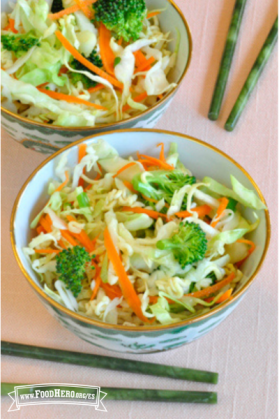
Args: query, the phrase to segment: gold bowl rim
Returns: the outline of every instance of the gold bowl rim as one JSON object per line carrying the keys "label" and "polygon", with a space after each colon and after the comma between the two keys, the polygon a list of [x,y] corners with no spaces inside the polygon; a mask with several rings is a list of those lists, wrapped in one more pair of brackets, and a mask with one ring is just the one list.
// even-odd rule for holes
{"label": "gold bowl rim", "polygon": [[[244,285],[243,287],[233,294],[231,299],[213,308],[208,312],[197,316],[194,318],[169,325],[147,326],[130,327],[121,325],[114,325],[96,320],[74,312],[61,305],[50,297],[34,282],[25,269],[17,252],[14,231],[14,223],[16,216],[19,202],[26,188],[33,177],[50,161],[67,150],[87,140],[102,136],[113,135],[114,131],[107,131],[107,132],[91,135],[72,143],[51,155],[38,166],[27,179],[21,188],[18,194],[12,210],[10,225],[10,232],[13,251],[19,267],[33,289],[45,300],[51,305],[54,306],[62,312],[78,321],[100,328],[126,332],[153,332],[174,329],[192,324],[208,318],[232,304],[243,295],[250,286],[257,275],[263,263],[266,256],[270,241],[271,229],[269,210],[265,209],[266,227],[266,240],[264,250],[261,258],[254,273]],[[224,157],[242,171],[242,172],[250,181],[256,190],[262,202],[266,205],[266,202],[260,189],[255,181],[241,165],[225,153],[212,145],[185,134],[165,130],[153,129],[127,129],[117,131],[115,133],[152,132],[180,137],[198,144],[210,149]]]}
{"label": "gold bowl rim", "polygon": [[151,107],[137,115],[133,116],[130,118],[123,120],[106,124],[102,124],[97,126],[91,127],[64,127],[56,125],[49,125],[45,123],[36,122],[29,119],[21,116],[10,111],[6,109],[1,105],[1,112],[10,116],[20,121],[34,126],[47,128],[56,131],[66,131],[77,132],[92,131],[92,136],[94,131],[105,128],[116,129],[124,124],[138,120],[143,116],[148,115],[151,111],[155,110],[164,103],[166,103],[176,92],[184,78],[189,68],[192,57],[193,44],[191,31],[187,21],[184,15],[180,9],[173,0],[167,0],[170,4],[178,13],[186,29],[188,37],[189,46],[189,50],[188,59],[183,73],[178,81],[176,86],[170,91],[160,100]]}

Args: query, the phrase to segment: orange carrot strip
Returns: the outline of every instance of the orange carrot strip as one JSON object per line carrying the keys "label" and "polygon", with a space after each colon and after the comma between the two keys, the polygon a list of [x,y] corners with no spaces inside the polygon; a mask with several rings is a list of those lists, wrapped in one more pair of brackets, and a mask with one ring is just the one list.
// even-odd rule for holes
{"label": "orange carrot strip", "polygon": [[160,143],[156,146],[158,147],[161,146],[160,156],[160,160],[165,163],[166,161],[164,154],[164,143]]}
{"label": "orange carrot strip", "polygon": [[221,217],[227,206],[229,202],[230,201],[226,198],[224,197],[219,199],[220,203],[219,207],[218,207],[215,220],[211,223],[211,226],[214,227],[217,225],[220,220]]}
{"label": "orange carrot strip", "polygon": [[149,19],[156,16],[162,12],[160,11],[153,11],[155,12],[151,12],[147,14],[146,18]]}
{"label": "orange carrot strip", "polygon": [[65,74],[69,71],[67,67],[63,65],[63,67],[62,65],[59,71],[58,76],[62,76],[60,75]]}
{"label": "orange carrot strip", "polygon": [[[198,217],[201,218],[209,214],[212,210],[212,208],[205,204],[205,205],[198,206],[192,209],[192,211],[194,211],[198,213]],[[175,213],[175,215],[180,218],[183,218],[192,216],[192,214],[190,212],[186,211],[182,211]]]}
{"label": "orange carrot strip", "polygon": [[137,73],[149,70],[151,69],[151,64],[152,64],[156,61],[154,57],[150,57],[146,62],[147,63],[143,64],[137,68],[136,73]]}
{"label": "orange carrot strip", "polygon": [[119,281],[124,297],[129,305],[135,313],[143,322],[150,323],[149,319],[143,315],[141,307],[141,303],[140,299],[126,273],[119,255],[115,247],[112,239],[109,232],[107,226],[104,232],[104,242],[107,252],[109,261],[111,261]]}
{"label": "orange carrot strip", "polygon": [[152,210],[147,209],[139,207],[133,207],[123,206],[122,210],[124,211],[138,213],[143,213],[154,219],[158,219],[159,217],[164,218],[168,221],[169,221],[169,217],[165,214]]}
{"label": "orange carrot strip", "polygon": [[35,253],[44,254],[50,254],[54,253],[56,254],[60,253],[60,250],[50,249],[34,249],[35,251]]}
{"label": "orange carrot strip", "polygon": [[[85,231],[83,230],[82,229],[80,233],[74,233],[70,231],[69,230],[69,234],[70,234],[78,240],[79,240],[81,244],[83,244],[87,251],[91,253],[91,252],[95,250],[95,247]],[[69,215],[66,216],[66,217],[69,222],[76,221],[76,220],[73,216]]]}
{"label": "orange carrot strip", "polygon": [[89,8],[83,0],[74,0],[75,2],[82,11],[87,18],[91,20],[94,16],[93,12]]}
{"label": "orange carrot strip", "polygon": [[[86,144],[80,144],[78,147],[78,163],[80,163],[80,162],[86,154],[86,150],[87,146]],[[84,186],[84,179],[80,177],[78,184],[78,186]],[[85,168],[83,168],[83,175],[85,172]]]}
{"label": "orange carrot strip", "polygon": [[45,231],[43,227],[42,226],[38,226],[36,229],[36,230],[38,234],[43,233],[45,233]]}
{"label": "orange carrot strip", "polygon": [[18,32],[15,28],[15,20],[10,18],[9,17],[9,22],[8,26],[3,30],[10,30],[14,33],[17,34]]}
{"label": "orange carrot strip", "polygon": [[101,84],[98,84],[94,87],[92,87],[88,89],[89,94],[90,93],[94,93],[106,87],[107,86],[105,86]]}
{"label": "orange carrot strip", "polygon": [[254,251],[256,247],[255,243],[250,240],[246,239],[240,239],[236,241],[239,243],[243,243],[247,244],[251,246],[249,250],[248,249],[249,256]]}
{"label": "orange carrot strip", "polygon": [[163,94],[159,94],[161,95],[158,95],[158,98],[161,100],[163,98]]}
{"label": "orange carrot strip", "polygon": [[134,166],[137,163],[133,162],[131,162],[127,164],[117,171],[112,177],[114,178],[116,177],[124,171],[130,167]]}
{"label": "orange carrot strip", "polygon": [[106,27],[103,23],[101,23],[99,29],[99,37],[100,53],[103,64],[106,71],[108,73],[114,76],[114,66],[115,56],[110,46],[111,35],[111,31],[108,29]]}
{"label": "orange carrot strip", "polygon": [[95,298],[100,287],[101,282],[101,278],[99,273],[95,281],[95,286],[93,290],[92,294],[90,298],[90,302],[91,301]]}
{"label": "orange carrot strip", "polygon": [[52,98],[52,99],[61,100],[71,103],[75,103],[85,105],[89,107],[92,107],[99,110],[106,110],[108,109],[102,106],[79,98],[74,96],[68,95],[58,92],[56,92],[49,90],[38,88],[40,92],[45,94]]}
{"label": "orange carrot strip", "polygon": [[158,166],[166,169],[167,170],[174,170],[174,168],[173,166],[168,164],[168,163],[163,162],[160,160],[156,158],[146,155],[145,155],[141,154],[143,155],[139,155],[141,159],[142,157],[144,158],[155,166]]}
{"label": "orange carrot strip", "polygon": [[107,296],[112,300],[116,298],[120,298],[122,297],[122,293],[120,287],[116,285],[109,285],[111,284],[101,282],[100,286],[103,288]]}
{"label": "orange carrot strip", "polygon": [[122,36],[117,42],[118,45],[122,45],[123,40]]}
{"label": "orange carrot strip", "polygon": [[76,59],[87,68],[101,77],[102,77],[108,81],[113,85],[118,88],[123,89],[123,84],[110,75],[109,75],[98,67],[93,64],[90,62],[77,51],[63,35],[58,29],[55,33],[57,37],[60,41],[66,50],[68,50],[74,57]]}
{"label": "orange carrot strip", "polygon": [[52,229],[52,222],[50,217],[47,213],[45,217],[42,216],[40,220],[40,224],[47,233],[51,233]]}
{"label": "orange carrot strip", "polygon": [[128,188],[132,193],[137,194],[139,193],[134,189],[132,184],[128,181],[123,181],[123,182],[127,189]]}
{"label": "orange carrot strip", "polygon": [[[55,20],[59,19],[65,15],[77,12],[80,8],[77,4],[62,10],[58,12],[53,14],[49,14],[48,17],[53,20]],[[87,6],[92,4],[96,2],[98,0],[84,0],[83,3]]]}
{"label": "orange carrot strip", "polygon": [[[218,302],[218,304],[223,302],[227,300],[231,295],[233,290],[232,288],[230,289],[225,292],[220,297],[216,302],[217,304]],[[206,302],[210,302],[214,300],[214,297],[210,297],[205,300]]]}
{"label": "orange carrot strip", "polygon": [[62,237],[66,240],[71,244],[74,246],[77,246],[78,244],[73,238],[69,232],[65,230],[60,230]]}
{"label": "orange carrot strip", "polygon": [[145,64],[147,60],[145,56],[142,52],[143,51],[138,50],[133,53],[135,57],[135,63],[136,67],[139,67]]}
{"label": "orange carrot strip", "polygon": [[[133,98],[133,101],[138,102],[140,102],[144,100],[148,96],[146,92],[144,92],[142,93],[137,96]],[[125,112],[131,108],[128,104],[127,104],[123,106],[122,111]]]}
{"label": "orange carrot strip", "polygon": [[57,187],[54,192],[58,192],[62,190],[67,184],[69,181],[69,175],[68,171],[65,171],[65,174],[66,180]]}
{"label": "orange carrot strip", "polygon": [[235,277],[235,273],[233,272],[221,281],[211,286],[199,291],[193,293],[187,294],[186,295],[186,296],[190,296],[196,298],[202,298],[207,297],[212,294],[213,294],[218,291],[226,285],[232,282]]}

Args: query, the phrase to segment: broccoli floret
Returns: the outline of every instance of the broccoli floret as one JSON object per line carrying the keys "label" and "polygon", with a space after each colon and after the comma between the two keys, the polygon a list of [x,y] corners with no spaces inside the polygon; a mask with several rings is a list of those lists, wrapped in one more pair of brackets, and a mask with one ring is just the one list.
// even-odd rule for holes
{"label": "broccoli floret", "polygon": [[67,289],[71,290],[71,291],[76,298],[80,292],[82,287],[81,281],[85,278],[85,272],[86,264],[92,260],[89,254],[83,247],[79,246],[75,246],[71,249],[66,249],[60,252],[56,257],[56,271],[59,275],[59,279],[63,281],[66,285]]}
{"label": "broccoli floret", "polygon": [[157,243],[157,248],[161,250],[170,250],[173,252],[174,258],[178,261],[182,268],[185,268],[186,265],[192,264],[204,258],[207,248],[207,241],[204,233],[198,224],[186,222],[179,224],[179,231],[175,234],[169,239],[159,240]]}
{"label": "broccoli floret", "polygon": [[[84,88],[89,89],[87,88],[94,87],[98,84],[86,76],[82,74],[72,72],[70,75],[71,80],[74,85],[76,85],[80,80],[83,84]],[[96,66],[100,68],[104,66],[103,65],[102,61],[97,52],[95,48],[88,57],[85,57],[86,59]],[[86,71],[91,73],[95,76],[95,73],[91,71],[77,60],[73,59],[71,63],[71,67],[79,71]]]}
{"label": "broccoli floret", "polygon": [[31,30],[30,32],[29,32],[25,34],[6,34],[1,36],[1,41],[4,49],[15,52],[15,53],[28,51],[31,48],[36,45],[38,46],[40,45],[39,40],[34,34]]}
{"label": "broccoli floret", "polygon": [[145,3],[145,0],[98,0],[93,6],[95,12],[94,21],[102,22],[107,28],[113,32],[113,34],[117,39],[122,38],[126,41],[138,39],[143,26],[143,21],[146,16],[147,11]]}
{"label": "broccoli floret", "polygon": [[[180,189],[186,185],[191,185],[196,183],[196,177],[188,175],[179,170],[174,170],[172,171],[149,171],[150,175],[145,178],[146,182],[142,182],[141,178],[141,174],[135,176],[132,181],[134,189],[141,193],[143,195],[147,197],[152,199],[159,200],[163,198],[169,204],[170,204],[175,191]],[[182,210],[186,209],[187,205],[187,194],[185,194],[181,208]]]}

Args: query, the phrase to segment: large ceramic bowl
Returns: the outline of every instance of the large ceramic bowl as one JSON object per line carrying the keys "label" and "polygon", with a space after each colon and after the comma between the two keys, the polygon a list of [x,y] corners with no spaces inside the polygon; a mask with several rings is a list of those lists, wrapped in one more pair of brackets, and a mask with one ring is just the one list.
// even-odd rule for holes
{"label": "large ceramic bowl", "polygon": [[[171,103],[186,73],[190,63],[192,48],[192,41],[190,31],[187,23],[182,13],[172,0],[146,0],[147,8],[151,10],[166,8],[158,17],[159,17],[161,27],[164,32],[170,32],[172,41],[168,44],[171,51],[175,49],[178,32],[180,37],[180,44],[176,64],[169,74],[168,78],[170,82],[174,82],[178,84],[174,89],[165,95],[163,99],[147,110],[136,116],[132,117],[127,120],[98,126],[99,127],[68,128],[45,124],[32,121],[15,114],[1,107],[2,117],[2,126],[10,135],[15,140],[27,147],[39,152],[47,154],[51,154],[69,144],[84,137],[111,130],[133,128],[152,128],[163,114]],[[2,11],[10,12],[8,0],[1,0]]]}
{"label": "large ceramic bowl", "polygon": [[[60,305],[45,294],[38,278],[23,253],[22,249],[30,240],[30,222],[46,203],[47,199],[47,186],[50,178],[55,178],[54,169],[65,150],[56,153],[47,159],[35,170],[27,180],[20,191],[14,205],[11,221],[11,236],[14,253],[20,268],[31,286],[47,309],[61,324],[81,338],[97,346],[107,349],[120,352],[145,353],[170,349],[190,342],[204,335],[221,323],[237,306],[254,280],[263,262],[268,247],[270,232],[270,223],[268,211],[259,211],[260,223],[258,228],[250,234],[250,238],[256,243],[256,249],[243,265],[243,271],[249,280],[235,292],[231,300],[218,305],[209,312],[192,319],[166,326],[131,327],[107,324],[75,313]],[[255,191],[264,203],[264,199],[256,184],[246,171],[228,156],[219,150],[203,142],[181,134],[156,130],[125,130],[112,133],[110,132],[84,139],[67,147],[69,166],[73,166],[77,163],[78,145],[81,141],[90,144],[101,138],[116,148],[121,156],[135,155],[136,150],[146,154],[156,154],[156,144],[163,142],[167,150],[171,142],[177,142],[181,161],[200,179],[207,175],[230,187],[230,174],[234,175],[244,186]],[[246,209],[244,213],[245,217],[252,220],[252,210]]]}

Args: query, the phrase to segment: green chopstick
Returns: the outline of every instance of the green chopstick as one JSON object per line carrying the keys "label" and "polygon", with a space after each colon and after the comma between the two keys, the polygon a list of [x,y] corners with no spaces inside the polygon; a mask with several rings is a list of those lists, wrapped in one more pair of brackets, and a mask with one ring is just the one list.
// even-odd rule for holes
{"label": "green chopstick", "polygon": [[99,368],[104,368],[112,370],[117,370],[135,373],[139,373],[156,376],[162,376],[172,378],[206,383],[217,384],[218,380],[218,373],[191,369],[157,364],[137,361],[127,359],[110,357],[62,350],[26,345],[2,341],[1,344],[1,351],[2,355],[7,355],[51,361]]}
{"label": "green chopstick", "polygon": [[253,66],[239,95],[227,120],[224,128],[228,131],[232,131],[235,127],[239,119],[241,114],[245,107],[252,92],[255,87],[260,76],[267,62],[276,43],[278,36],[278,15],[271,29]]}
{"label": "green chopstick", "polygon": [[223,54],[221,61],[216,83],[210,108],[208,115],[209,119],[214,121],[218,119],[219,114],[225,90],[228,78],[233,57],[237,41],[244,10],[246,4],[246,0],[236,0],[229,29],[225,46]]}
{"label": "green chopstick", "polygon": [[[118,400],[141,401],[175,402],[188,403],[196,403],[217,404],[217,392],[211,392],[187,391],[144,389],[116,388],[115,387],[101,387],[102,392],[107,393],[105,400]],[[14,391],[15,386],[27,385],[25,384],[9,383],[3,382],[1,384],[1,395],[5,396]],[[72,387],[59,386],[59,383],[58,385],[61,390],[67,390],[71,391]],[[84,386],[81,391],[84,393],[91,393],[92,391],[89,387],[88,391]],[[34,392],[34,387],[30,387],[25,390],[33,395]],[[46,386],[43,390],[49,390]]]}

